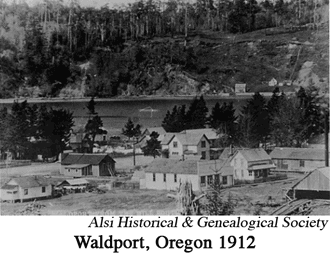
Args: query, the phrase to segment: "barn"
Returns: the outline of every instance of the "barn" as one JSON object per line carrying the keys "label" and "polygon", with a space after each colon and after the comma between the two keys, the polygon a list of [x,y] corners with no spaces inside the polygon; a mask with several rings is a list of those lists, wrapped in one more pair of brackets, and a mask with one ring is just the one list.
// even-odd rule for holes
{"label": "barn", "polygon": [[108,154],[102,153],[95,154],[75,153],[68,153],[66,154],[62,154],[61,159],[61,174],[67,176],[74,177],[97,176],[110,176],[115,174],[115,160],[111,158]]}
{"label": "barn", "polygon": [[309,173],[302,179],[291,188],[294,192],[294,198],[301,199],[330,199],[330,167],[322,167],[324,168],[319,168]]}

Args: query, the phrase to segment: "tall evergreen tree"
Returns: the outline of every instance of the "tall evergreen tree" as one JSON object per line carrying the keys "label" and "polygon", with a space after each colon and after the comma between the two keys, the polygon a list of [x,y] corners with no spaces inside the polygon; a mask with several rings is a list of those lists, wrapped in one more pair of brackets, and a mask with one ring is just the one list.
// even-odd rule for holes
{"label": "tall evergreen tree", "polygon": [[206,105],[206,103],[203,97],[204,96],[199,97],[201,98],[195,97],[190,106],[187,112],[186,117],[186,129],[196,129],[205,128],[205,127],[207,123],[207,117],[208,109]]}
{"label": "tall evergreen tree", "polygon": [[93,153],[93,149],[95,141],[96,135],[105,134],[107,134],[107,131],[103,129],[103,124],[102,119],[98,116],[95,107],[96,104],[93,97],[91,99],[87,105],[87,106],[89,117],[87,124],[85,126],[85,130],[86,136],[85,134],[85,139],[88,143],[89,149],[89,153]]}
{"label": "tall evergreen tree", "polygon": [[128,118],[128,120],[123,129],[122,130],[123,135],[127,136],[130,139],[134,137],[136,138],[140,136],[141,134],[141,126],[139,124],[135,125],[131,119],[132,118]]}
{"label": "tall evergreen tree", "polygon": [[212,127],[214,129],[218,129],[220,125],[221,121],[222,114],[222,110],[218,101],[212,109],[211,113],[209,117],[209,121],[210,127]]}
{"label": "tall evergreen tree", "polygon": [[284,95],[279,99],[277,112],[272,114],[272,118],[270,122],[271,130],[271,141],[277,145],[275,146],[292,147],[300,147],[304,141],[304,137],[306,129],[306,126],[303,122],[303,116],[304,118],[303,110],[299,106],[297,99],[289,98]]}
{"label": "tall evergreen tree", "polygon": [[174,106],[172,110],[172,112],[168,111],[167,112],[165,117],[162,123],[162,125],[164,128],[166,132],[180,132],[186,129],[186,119],[187,121],[186,114],[186,109],[185,105],[181,105],[183,106]]}
{"label": "tall evergreen tree", "polygon": [[265,98],[259,93],[255,93],[244,108],[240,119],[240,123],[239,127],[241,132],[240,141],[243,145],[247,145],[247,147],[257,147],[261,144],[265,144],[267,142],[269,134],[269,115],[267,106]]}
{"label": "tall evergreen tree", "polygon": [[151,139],[147,140],[147,144],[146,146],[142,148],[142,150],[145,156],[152,156],[155,158],[156,156],[160,156],[161,154],[160,149],[161,151],[161,143],[158,139],[159,135],[157,132],[153,132],[150,134],[150,138]]}

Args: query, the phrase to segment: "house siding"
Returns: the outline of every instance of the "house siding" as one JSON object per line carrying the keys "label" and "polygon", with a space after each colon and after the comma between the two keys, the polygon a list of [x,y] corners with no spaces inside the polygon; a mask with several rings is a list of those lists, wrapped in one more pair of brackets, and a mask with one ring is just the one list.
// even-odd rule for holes
{"label": "house siding", "polygon": [[154,182],[153,179],[153,173],[147,172],[145,174],[146,177],[145,182],[146,189],[167,190],[177,190],[177,188],[179,188],[180,181],[183,182],[187,181],[192,183],[192,187],[194,191],[199,191],[199,180],[197,175],[187,174],[176,174],[177,175],[177,182],[174,181],[174,174],[165,174],[166,176],[166,182],[164,182],[164,174],[162,173],[155,173],[156,178]]}
{"label": "house siding", "polygon": [[252,181],[255,179],[255,175],[253,172],[250,176],[249,173],[248,166],[249,166],[248,162],[241,153],[237,153],[232,160],[230,164],[234,169],[234,179],[237,180],[245,180]]}
{"label": "house siding", "polygon": [[[33,199],[37,198],[48,197],[52,195],[52,187],[53,186],[49,185],[48,186],[44,186],[45,188],[45,192],[42,192],[42,187],[37,187],[23,188],[19,186],[18,187],[17,192],[16,194],[8,193],[8,190],[1,189],[1,199],[4,200],[22,200]],[[12,180],[8,182],[8,185],[17,185],[17,183],[13,180]],[[25,196],[24,191],[27,188],[28,192]]]}
{"label": "house siding", "polygon": [[74,177],[80,177],[85,176],[92,175],[92,167],[90,164],[89,166],[82,168],[65,168],[64,166],[64,174],[65,176]]}
{"label": "house siding", "polygon": [[[168,146],[169,154],[169,158],[175,158],[182,157],[184,148],[182,144],[178,139],[176,136],[171,140],[171,141]],[[175,148],[174,144],[176,141],[177,145]]]}
{"label": "house siding", "polygon": [[[323,167],[325,164],[324,160],[313,160],[295,159],[273,159],[274,163],[276,166],[276,170],[281,171],[291,171],[302,172],[311,171],[315,169],[316,168]],[[304,161],[304,166],[299,166],[301,165],[301,161]],[[283,166],[286,165],[288,166]]]}
{"label": "house siding", "polygon": [[[205,158],[203,159],[208,160],[210,160],[210,145],[209,141],[204,137],[206,136],[203,136],[197,146],[197,150],[196,150],[198,154],[198,156],[202,157],[202,152],[205,152]],[[205,147],[202,147],[202,142],[205,141]]]}
{"label": "house siding", "polygon": [[234,156],[230,163],[230,164],[234,169],[234,179],[240,181],[253,181],[261,177],[265,177],[269,174],[270,170],[271,169],[260,169],[256,170],[250,169],[252,166],[257,165],[261,165],[259,166],[266,165],[264,166],[271,164],[271,159],[254,161],[247,161],[243,155],[239,152],[237,152]]}

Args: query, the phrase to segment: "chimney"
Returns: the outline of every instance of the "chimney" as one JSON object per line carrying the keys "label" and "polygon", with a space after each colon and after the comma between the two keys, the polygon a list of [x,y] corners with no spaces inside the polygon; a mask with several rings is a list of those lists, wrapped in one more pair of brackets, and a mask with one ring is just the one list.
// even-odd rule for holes
{"label": "chimney", "polygon": [[232,144],[230,144],[230,148],[229,146],[230,150],[228,156],[229,157],[233,155]]}

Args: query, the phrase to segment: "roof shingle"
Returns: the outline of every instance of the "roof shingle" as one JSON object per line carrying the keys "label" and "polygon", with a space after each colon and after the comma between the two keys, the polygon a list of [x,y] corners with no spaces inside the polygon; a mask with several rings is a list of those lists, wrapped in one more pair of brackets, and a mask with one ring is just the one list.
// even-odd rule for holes
{"label": "roof shingle", "polygon": [[325,160],[324,155],[325,154],[325,150],[321,149],[305,148],[275,148],[270,154],[271,158],[273,159],[277,159],[298,160],[318,160],[323,161]]}
{"label": "roof shingle", "polygon": [[70,154],[65,154],[64,157],[61,162],[62,165],[67,165],[78,164],[80,165],[85,164],[98,165],[101,161],[107,157],[108,157],[114,162],[115,162],[109,155],[104,153],[100,154],[94,154],[72,153],[68,153]]}
{"label": "roof shingle", "polygon": [[156,159],[146,167],[145,172],[148,173],[154,173],[177,174],[185,174],[198,175],[196,174],[202,175],[213,174],[217,173],[223,175],[223,176],[228,175],[233,175],[233,168],[229,165],[228,160],[214,160],[210,161],[192,160],[186,160],[184,161],[159,158],[161,159]]}

